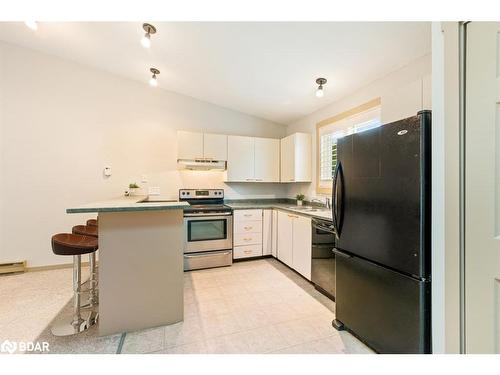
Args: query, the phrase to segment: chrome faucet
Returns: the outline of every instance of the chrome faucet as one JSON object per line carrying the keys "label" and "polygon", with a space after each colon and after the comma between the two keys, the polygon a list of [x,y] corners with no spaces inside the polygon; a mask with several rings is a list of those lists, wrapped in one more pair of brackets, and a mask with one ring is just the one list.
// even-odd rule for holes
{"label": "chrome faucet", "polygon": [[311,202],[315,202],[319,203],[324,204],[327,209],[329,209],[331,208],[331,204],[330,199],[329,197],[325,197],[325,201],[323,202],[322,200],[315,198],[311,200]]}

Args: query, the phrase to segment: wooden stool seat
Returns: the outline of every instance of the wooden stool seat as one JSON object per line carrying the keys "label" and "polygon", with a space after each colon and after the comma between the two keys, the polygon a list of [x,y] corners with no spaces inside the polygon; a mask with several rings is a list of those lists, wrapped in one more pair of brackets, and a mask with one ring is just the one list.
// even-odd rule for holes
{"label": "wooden stool seat", "polygon": [[93,226],[97,227],[98,225],[98,220],[96,219],[89,219],[86,221],[86,225],[89,226]]}
{"label": "wooden stool seat", "polygon": [[94,252],[98,250],[98,241],[96,237],[81,235],[82,234],[59,233],[52,236],[52,249],[55,255],[61,255],[69,255],[67,256],[88,254]]}
{"label": "wooden stool seat", "polygon": [[72,233],[75,234],[93,237],[98,237],[98,227],[96,226],[81,225],[77,225],[72,228]]}

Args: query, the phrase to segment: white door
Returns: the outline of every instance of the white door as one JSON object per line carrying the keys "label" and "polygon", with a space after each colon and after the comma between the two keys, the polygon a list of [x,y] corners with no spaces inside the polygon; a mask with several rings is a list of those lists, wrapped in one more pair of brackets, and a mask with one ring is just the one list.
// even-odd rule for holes
{"label": "white door", "polygon": [[293,263],[293,268],[308,280],[311,280],[311,232],[311,218],[300,216],[296,216],[293,220],[293,257],[292,255]]}
{"label": "white door", "polygon": [[272,210],[272,246],[271,250],[272,256],[277,257],[277,248],[278,228],[278,211],[276,210]]}
{"label": "white door", "polygon": [[204,158],[223,161],[227,160],[227,135],[216,134],[204,133]]}
{"label": "white door", "polygon": [[263,209],[262,232],[262,255],[272,255],[272,231],[273,221],[272,223],[273,215],[273,209]]}
{"label": "white door", "polygon": [[262,138],[255,138],[255,177],[256,181],[265,182],[280,182],[280,139]]}
{"label": "white door", "polygon": [[294,135],[291,135],[282,139],[281,140],[281,149],[280,153],[281,167],[281,182],[293,182],[295,179],[295,148]]}
{"label": "white door", "polygon": [[500,353],[500,23],[478,22],[467,23],[466,80],[465,158],[465,340],[467,353]]}
{"label": "white door", "polygon": [[278,210],[278,232],[277,241],[278,259],[292,268],[293,241],[293,216],[294,216]]}
{"label": "white door", "polygon": [[238,182],[254,181],[254,156],[255,152],[254,151],[255,145],[253,137],[233,136],[228,136],[228,149],[227,172],[227,181]]}
{"label": "white door", "polygon": [[203,133],[199,132],[178,131],[177,134],[178,159],[190,159],[190,160],[203,158]]}

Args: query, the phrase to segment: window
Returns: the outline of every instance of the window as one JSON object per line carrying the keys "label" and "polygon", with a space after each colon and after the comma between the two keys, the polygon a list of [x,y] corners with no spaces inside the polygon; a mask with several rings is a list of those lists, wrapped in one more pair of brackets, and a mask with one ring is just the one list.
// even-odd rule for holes
{"label": "window", "polygon": [[331,193],[331,183],[337,163],[337,141],[344,136],[369,130],[377,127],[381,125],[380,112],[380,99],[370,102],[344,113],[327,120],[323,121],[317,125],[317,192],[321,194]]}

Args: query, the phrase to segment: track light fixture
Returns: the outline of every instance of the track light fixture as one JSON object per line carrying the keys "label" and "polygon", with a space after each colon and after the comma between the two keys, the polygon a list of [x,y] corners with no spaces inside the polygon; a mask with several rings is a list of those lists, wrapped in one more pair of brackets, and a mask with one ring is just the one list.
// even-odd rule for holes
{"label": "track light fixture", "polygon": [[316,81],[317,84],[319,85],[316,91],[316,97],[320,98],[324,96],[323,85],[325,85],[327,83],[327,79],[323,78],[317,78]]}
{"label": "track light fixture", "polygon": [[160,73],[160,71],[158,69],[154,68],[150,68],[150,72],[153,73],[152,77],[149,82],[150,86],[155,87],[158,85],[157,79],[157,75],[161,74]]}
{"label": "track light fixture", "polygon": [[141,40],[141,45],[145,48],[150,48],[151,44],[151,35],[156,33],[156,29],[153,25],[146,23],[144,23],[142,27],[146,33],[145,34]]}

